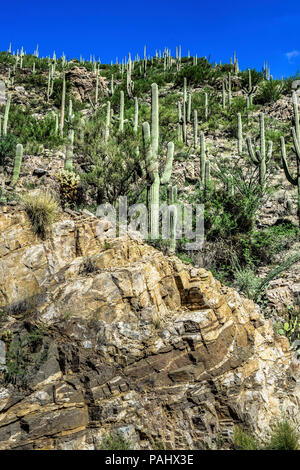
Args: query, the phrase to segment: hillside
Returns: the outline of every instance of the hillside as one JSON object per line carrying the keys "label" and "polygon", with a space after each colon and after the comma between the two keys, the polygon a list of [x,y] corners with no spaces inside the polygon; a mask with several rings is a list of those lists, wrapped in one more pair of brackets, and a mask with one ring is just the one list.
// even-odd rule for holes
{"label": "hillside", "polygon": [[[251,432],[261,443],[284,416],[299,427],[299,362],[297,358],[300,336],[300,132],[297,76],[274,81],[268,68],[240,71],[236,55],[226,64],[212,63],[206,58],[171,56],[167,49],[151,57],[130,57],[114,64],[54,57],[42,58],[22,52],[0,52],[0,81],[3,85],[0,120],[0,449],[96,449],[105,435],[116,431],[136,449],[234,449],[234,427]],[[155,237],[145,240],[134,230],[124,234],[118,224],[115,231],[107,217],[96,217],[98,205],[107,204],[119,211],[121,196],[126,196],[128,205],[143,204],[149,209],[149,229],[159,231],[159,218],[155,211],[155,202],[170,204],[177,213],[186,205],[203,205],[205,240],[201,249],[187,250],[188,235],[175,239],[178,217],[170,218],[170,238]],[[157,420],[165,424],[158,431]]]}

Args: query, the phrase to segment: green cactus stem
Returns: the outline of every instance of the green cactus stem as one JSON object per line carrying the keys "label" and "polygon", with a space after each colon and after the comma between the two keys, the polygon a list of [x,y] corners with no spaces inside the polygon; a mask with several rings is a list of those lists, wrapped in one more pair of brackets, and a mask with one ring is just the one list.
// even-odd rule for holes
{"label": "green cactus stem", "polygon": [[243,143],[242,126],[242,122],[241,113],[237,113],[238,123],[238,154],[241,155],[243,150]]}
{"label": "green cactus stem", "polygon": [[134,99],[134,122],[133,129],[136,134],[138,132],[138,128],[139,112],[139,108],[138,99],[136,96]]}
{"label": "green cactus stem", "polygon": [[65,105],[66,89],[66,85],[65,72],[63,72],[63,85],[62,90],[61,105],[60,124],[60,134],[63,138],[64,129],[64,125],[65,109]]}
{"label": "green cactus stem", "polygon": [[194,148],[196,149],[198,146],[198,117],[197,110],[194,110],[194,118],[193,122],[194,126]]}
{"label": "green cactus stem", "polygon": [[281,149],[283,166],[286,177],[290,184],[297,187],[297,210],[299,222],[299,228],[300,226],[300,128],[297,96],[294,91],[292,97],[293,104],[295,125],[292,129],[292,136],[293,140],[294,148],[292,149],[295,155],[296,159],[296,174],[294,178],[291,173],[288,165],[285,144],[285,139],[281,135]]}
{"label": "green cactus stem", "polygon": [[106,121],[105,130],[105,143],[107,143],[109,138],[110,131],[111,117],[111,104],[109,100],[107,103]]}
{"label": "green cactus stem", "polygon": [[263,191],[265,191],[266,185],[266,165],[271,158],[272,154],[272,148],[273,144],[271,140],[268,143],[268,149],[266,153],[265,135],[264,118],[264,114],[260,112],[260,150],[256,150],[256,152],[254,152],[251,141],[250,137],[247,137],[246,141],[249,155],[254,164],[259,167],[259,182]]}
{"label": "green cactus stem", "polygon": [[17,183],[19,178],[21,167],[23,155],[23,145],[21,144],[17,144],[16,149],[16,153],[14,163],[13,175],[12,180],[12,186],[15,186]]}
{"label": "green cactus stem", "polygon": [[124,131],[124,93],[121,89],[120,94],[120,103],[119,120],[119,131],[122,132]]}
{"label": "green cactus stem", "polygon": [[204,186],[205,182],[205,170],[206,158],[206,154],[205,137],[203,132],[201,132],[200,135],[200,180],[202,185]]}
{"label": "green cactus stem", "polygon": [[3,124],[3,135],[5,136],[7,133],[8,121],[10,108],[11,100],[11,94],[8,94],[5,108]]}

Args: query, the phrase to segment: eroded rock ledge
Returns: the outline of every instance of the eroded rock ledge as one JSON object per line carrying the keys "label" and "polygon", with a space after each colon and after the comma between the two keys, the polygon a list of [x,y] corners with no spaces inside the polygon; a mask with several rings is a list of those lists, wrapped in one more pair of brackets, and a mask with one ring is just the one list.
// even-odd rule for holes
{"label": "eroded rock ledge", "polygon": [[[234,424],[242,424],[262,438],[283,413],[300,427],[299,406],[300,402],[299,365],[294,359],[286,338],[275,336],[270,320],[265,320],[257,307],[232,289],[222,286],[207,270],[188,267],[175,257],[168,257],[140,241],[129,238],[110,238],[109,224],[101,220],[102,236],[97,229],[98,219],[84,215],[74,217],[64,214],[44,242],[34,235],[24,212],[4,210],[0,216],[0,304],[5,312],[0,323],[0,338],[6,352],[6,365],[0,365],[0,449],[94,449],[107,431],[117,429],[139,449],[152,449],[162,445],[170,449],[194,449],[222,447],[230,449]],[[9,367],[11,344],[20,344],[22,337],[33,331],[42,331],[37,340],[25,348],[26,376],[5,382],[5,368]],[[93,272],[85,272],[82,267],[86,256],[93,258]]]}

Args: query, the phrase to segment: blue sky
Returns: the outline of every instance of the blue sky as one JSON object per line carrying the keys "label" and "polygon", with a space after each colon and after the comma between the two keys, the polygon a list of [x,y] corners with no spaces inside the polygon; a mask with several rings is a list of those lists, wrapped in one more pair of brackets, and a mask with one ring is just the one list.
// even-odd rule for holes
{"label": "blue sky", "polygon": [[11,2],[1,2],[0,50],[7,50],[11,40],[13,51],[24,46],[25,52],[33,52],[38,42],[40,55],[52,54],[54,49],[59,57],[63,51],[68,58],[83,56],[88,60],[91,53],[100,58],[103,63],[127,56],[129,52],[142,55],[145,43],[150,54],[167,46],[175,53],[175,47],[181,43],[183,55],[187,55],[187,50],[199,56],[210,56],[212,60],[228,62],[235,49],[241,68],[253,67],[260,69],[266,59],[270,64],[273,78],[295,74],[300,68],[300,0],[253,0],[249,1],[223,0],[174,0],[170,1],[160,0],[143,1],[117,0],[111,1],[79,0],[52,0],[46,3],[36,0],[18,1]]}

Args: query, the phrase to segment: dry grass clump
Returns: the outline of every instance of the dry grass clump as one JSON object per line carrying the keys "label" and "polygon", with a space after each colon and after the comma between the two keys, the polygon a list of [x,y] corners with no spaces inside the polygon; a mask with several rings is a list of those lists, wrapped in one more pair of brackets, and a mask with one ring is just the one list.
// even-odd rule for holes
{"label": "dry grass clump", "polygon": [[22,200],[24,209],[29,217],[33,229],[35,233],[43,238],[45,238],[47,228],[54,222],[58,215],[59,206],[56,199],[50,192],[46,191],[41,191],[25,195]]}

